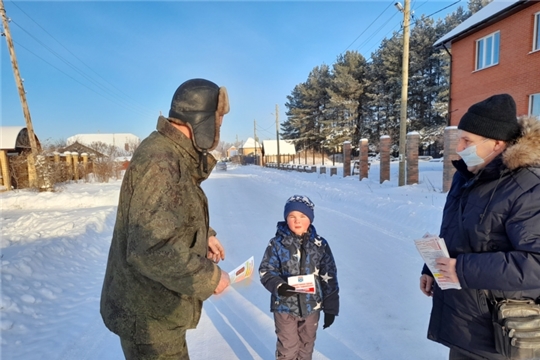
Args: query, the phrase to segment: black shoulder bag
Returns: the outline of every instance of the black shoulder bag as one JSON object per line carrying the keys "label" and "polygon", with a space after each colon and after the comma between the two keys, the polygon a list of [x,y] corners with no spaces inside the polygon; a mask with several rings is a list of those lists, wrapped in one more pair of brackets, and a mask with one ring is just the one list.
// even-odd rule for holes
{"label": "black shoulder bag", "polygon": [[492,315],[496,350],[508,359],[516,360],[535,359],[540,359],[540,306],[533,300],[520,300],[506,299],[497,301],[489,290],[488,292],[494,305]]}

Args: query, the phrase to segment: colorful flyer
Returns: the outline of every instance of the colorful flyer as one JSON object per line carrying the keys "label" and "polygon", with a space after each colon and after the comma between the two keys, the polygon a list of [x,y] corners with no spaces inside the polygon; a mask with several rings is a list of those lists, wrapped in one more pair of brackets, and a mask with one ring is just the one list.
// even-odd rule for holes
{"label": "colorful flyer", "polygon": [[313,274],[309,275],[294,276],[288,277],[288,284],[294,287],[296,292],[302,293],[315,294],[315,279]]}
{"label": "colorful flyer", "polygon": [[252,256],[246,261],[241,265],[234,269],[233,271],[229,272],[230,282],[231,284],[239,282],[245,279],[250,277],[253,272],[254,266],[254,257]]}

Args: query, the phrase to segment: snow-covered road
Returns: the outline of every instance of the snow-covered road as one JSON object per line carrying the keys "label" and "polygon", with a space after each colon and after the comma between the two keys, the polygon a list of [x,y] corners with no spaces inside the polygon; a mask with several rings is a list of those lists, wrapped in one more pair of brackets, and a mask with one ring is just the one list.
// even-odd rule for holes
{"label": "snow-covered road", "polygon": [[[447,349],[425,339],[431,302],[418,291],[418,280],[422,262],[411,241],[427,232],[437,233],[445,194],[440,193],[441,163],[421,163],[421,184],[397,188],[394,181],[378,184],[378,166],[372,166],[371,179],[359,182],[357,178],[288,172],[256,167],[229,167],[228,171],[215,171],[203,185],[209,199],[212,225],[226,248],[228,258],[219,265],[228,272],[251,256],[255,257],[256,267],[275,229],[276,222],[282,219],[285,200],[295,193],[308,195],[315,203],[315,228],[329,241],[337,262],[340,285],[341,311],[332,328],[318,331],[315,359],[447,359]],[[118,339],[103,326],[99,313],[99,297],[113,225],[120,181],[107,184],[71,184],[60,193],[48,194],[17,192],[0,194],[2,205],[2,244],[1,349],[3,359],[122,359]],[[205,302],[203,316],[198,328],[188,333],[188,345],[192,359],[273,359],[275,346],[273,322],[269,307],[270,295],[255,278],[235,285],[222,294]]]}

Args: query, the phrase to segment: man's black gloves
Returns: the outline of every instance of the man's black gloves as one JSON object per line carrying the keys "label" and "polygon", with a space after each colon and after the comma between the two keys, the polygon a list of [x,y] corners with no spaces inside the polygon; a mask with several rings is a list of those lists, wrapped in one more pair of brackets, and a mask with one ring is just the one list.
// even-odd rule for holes
{"label": "man's black gloves", "polygon": [[323,330],[331,326],[333,323],[335,319],[335,315],[326,313],[324,313],[324,321]]}
{"label": "man's black gloves", "polygon": [[287,297],[290,296],[297,294],[294,290],[295,290],[295,288],[285,283],[281,283],[283,284],[279,285],[278,290],[277,290],[279,295]]}

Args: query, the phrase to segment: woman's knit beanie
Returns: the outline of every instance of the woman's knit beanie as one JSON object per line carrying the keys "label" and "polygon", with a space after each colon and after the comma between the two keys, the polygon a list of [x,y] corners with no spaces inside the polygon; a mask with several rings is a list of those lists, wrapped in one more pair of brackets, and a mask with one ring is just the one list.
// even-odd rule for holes
{"label": "woman's knit beanie", "polygon": [[458,126],[459,129],[491,139],[507,141],[512,141],[519,137],[521,131],[517,121],[515,100],[508,94],[498,94],[488,98],[471,106],[461,119]]}

